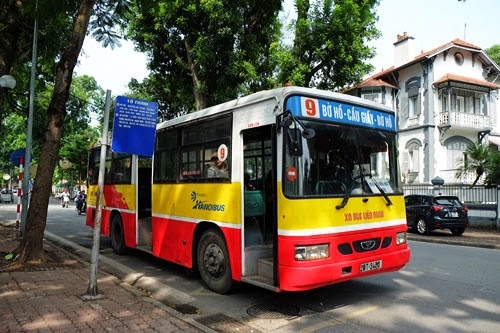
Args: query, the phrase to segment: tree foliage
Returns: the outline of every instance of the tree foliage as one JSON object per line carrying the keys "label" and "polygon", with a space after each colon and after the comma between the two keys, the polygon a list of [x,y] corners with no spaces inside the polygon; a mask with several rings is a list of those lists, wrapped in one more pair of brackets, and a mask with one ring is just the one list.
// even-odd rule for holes
{"label": "tree foliage", "polygon": [[278,14],[281,7],[281,0],[245,0],[241,1],[221,0],[184,0],[176,1],[163,0],[152,3],[148,1],[131,17],[129,35],[137,44],[139,50],[148,54],[150,60],[148,66],[151,71],[147,84],[153,97],[158,101],[161,109],[167,110],[172,116],[223,102],[236,97],[240,93],[268,87],[266,77],[271,76],[273,68],[269,63],[269,46],[279,32]]}
{"label": "tree foliage", "polygon": [[499,44],[495,44],[497,45],[494,45],[489,48],[485,49],[485,52],[497,65],[500,64],[500,46]]}
{"label": "tree foliage", "polygon": [[500,152],[497,150],[491,150],[491,153],[488,160],[487,168],[487,172],[485,178],[485,182],[487,186],[496,186],[500,185]]}
{"label": "tree foliage", "polygon": [[295,0],[296,18],[286,27],[293,37],[290,41],[280,29],[284,23],[279,21],[278,13],[281,7],[281,1],[246,0],[237,2],[226,0],[197,1],[193,0],[173,1],[164,0],[155,3],[145,2],[131,18],[128,36],[137,44],[139,50],[148,54],[151,74],[143,83],[134,82],[133,91],[148,91],[153,100],[158,100],[163,118],[171,118],[181,114],[227,101],[241,95],[290,83],[295,85],[337,90],[360,80],[374,68],[365,62],[376,54],[366,44],[380,35],[375,26],[378,18],[374,12],[379,0],[317,0]]}
{"label": "tree foliage", "polygon": [[[105,44],[115,44],[117,35],[114,28],[122,25],[124,14],[131,4],[126,0],[109,1],[101,0],[75,0],[61,1],[55,0],[39,1],[39,9],[34,8],[32,1],[14,0],[6,0],[0,6],[0,22],[7,22],[0,26],[3,51],[5,44],[9,46],[8,52],[0,52],[0,74],[8,73],[17,76],[21,83],[27,82],[28,75],[18,75],[31,65],[29,58],[33,37],[33,22],[36,15],[39,19],[40,33],[37,73],[37,98],[40,102],[34,118],[40,117],[38,124],[44,124],[34,128],[35,141],[41,144],[33,149],[40,157],[36,175],[26,221],[26,229],[18,249],[15,250],[20,262],[45,260],[45,253],[43,247],[43,236],[46,222],[48,205],[52,184],[52,177],[59,158],[59,148],[65,139],[73,140],[75,144],[83,144],[82,150],[86,152],[88,147],[87,140],[93,135],[91,131],[83,131],[78,136],[66,134],[65,128],[74,130],[88,124],[87,101],[93,97],[84,94],[95,91],[95,81],[83,77],[76,86],[82,89],[71,89],[73,82],[73,74],[89,25],[93,34]],[[69,146],[61,153],[81,164],[82,157]],[[0,104],[5,100],[5,91],[0,97]],[[23,117],[22,109],[18,116]],[[24,83],[19,87],[27,88]],[[97,89],[96,94],[103,93]],[[41,113],[42,108],[47,111]]]}
{"label": "tree foliage", "polygon": [[489,168],[491,164],[492,150],[488,145],[477,142],[468,146],[465,152],[465,158],[458,162],[458,169],[456,175],[458,178],[462,176],[470,173],[475,175],[475,179],[471,185],[472,188],[478,182],[481,177],[489,172]]}
{"label": "tree foliage", "polygon": [[367,46],[367,42],[378,38],[380,34],[375,25],[378,19],[374,10],[380,1],[376,0],[324,0],[320,1],[295,0],[295,7],[298,16],[288,27],[294,31],[294,39],[292,45],[280,44],[276,46],[280,68],[279,81],[284,82],[289,82],[293,85],[306,86],[329,90],[339,90],[348,85],[358,82],[374,68],[366,62],[375,56],[374,50]]}

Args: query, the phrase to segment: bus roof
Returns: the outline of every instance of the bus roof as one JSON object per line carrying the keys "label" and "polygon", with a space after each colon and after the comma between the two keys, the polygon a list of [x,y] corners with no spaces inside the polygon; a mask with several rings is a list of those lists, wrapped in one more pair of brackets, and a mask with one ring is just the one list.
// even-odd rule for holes
{"label": "bus roof", "polygon": [[285,97],[289,95],[301,95],[315,97],[325,99],[330,99],[345,103],[367,107],[389,113],[394,114],[394,112],[391,108],[379,103],[353,96],[319,89],[293,86],[292,86],[288,86],[267,90],[261,91],[210,107],[162,122],[157,125],[157,130],[173,126],[205,117],[230,111],[242,107],[257,103],[266,100],[275,99],[280,109],[282,108],[282,102]]}

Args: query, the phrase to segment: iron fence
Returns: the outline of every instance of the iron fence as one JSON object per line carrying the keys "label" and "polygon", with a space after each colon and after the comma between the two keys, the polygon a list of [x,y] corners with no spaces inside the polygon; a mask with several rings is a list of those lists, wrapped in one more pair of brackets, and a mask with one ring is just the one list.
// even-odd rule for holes
{"label": "iron fence", "polygon": [[489,188],[481,185],[477,185],[471,188],[470,185],[446,185],[438,186],[423,184],[413,184],[411,185],[403,185],[403,191],[405,195],[414,194],[432,194],[453,195],[459,197],[461,201],[465,203],[484,204],[496,204],[498,201],[498,191],[497,187]]}

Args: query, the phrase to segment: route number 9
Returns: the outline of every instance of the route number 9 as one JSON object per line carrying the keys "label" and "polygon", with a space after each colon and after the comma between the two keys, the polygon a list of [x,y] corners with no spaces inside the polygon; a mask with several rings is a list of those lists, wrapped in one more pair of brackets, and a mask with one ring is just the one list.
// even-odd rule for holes
{"label": "route number 9", "polygon": [[308,117],[319,118],[318,101],[315,99],[307,98],[303,97],[302,100],[302,115]]}

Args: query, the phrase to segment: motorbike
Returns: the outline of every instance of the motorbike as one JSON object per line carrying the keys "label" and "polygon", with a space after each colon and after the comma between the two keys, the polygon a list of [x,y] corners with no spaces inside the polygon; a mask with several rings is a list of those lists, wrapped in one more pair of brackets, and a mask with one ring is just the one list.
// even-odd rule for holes
{"label": "motorbike", "polygon": [[63,196],[61,199],[61,204],[63,208],[65,208],[69,207],[69,196]]}
{"label": "motorbike", "polygon": [[86,213],[87,203],[85,197],[83,200],[79,200],[76,204],[76,206],[75,210],[78,214],[79,215],[83,214],[81,213]]}

